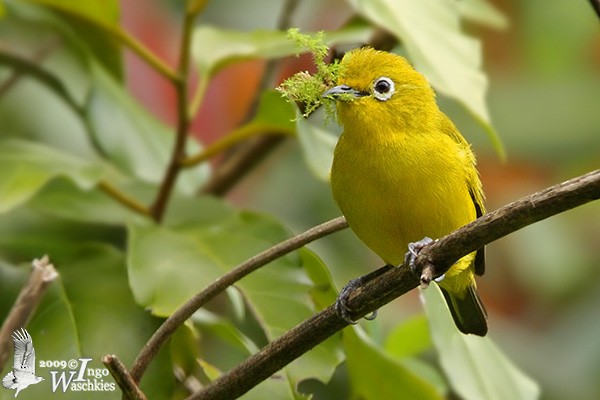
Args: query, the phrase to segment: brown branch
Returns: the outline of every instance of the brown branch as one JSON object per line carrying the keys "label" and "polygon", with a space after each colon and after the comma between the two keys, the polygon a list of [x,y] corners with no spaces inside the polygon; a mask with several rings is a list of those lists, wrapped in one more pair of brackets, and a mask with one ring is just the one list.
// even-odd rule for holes
{"label": "brown branch", "polygon": [[[436,265],[436,275],[442,275],[455,261],[481,247],[524,227],[557,214],[600,198],[600,169],[557,185],[523,198],[486,215],[427,246],[420,253],[416,260],[416,267],[421,270],[431,265]],[[198,392],[187,398],[208,400],[237,398],[318,344],[348,325],[337,315],[334,306],[330,306],[297,326],[269,344],[233,369],[222,375]],[[363,284],[350,295],[348,302],[351,317],[357,319],[377,309],[418,286],[420,282],[420,278],[406,267],[402,266],[397,268],[391,268]]]}
{"label": "brown branch", "polygon": [[[282,143],[287,138],[280,136],[273,136],[266,132],[262,136],[249,139],[246,144],[237,148],[234,152],[224,159],[215,171],[208,183],[202,188],[201,192],[205,194],[210,194],[219,196],[225,194],[238,182],[245,176],[269,154]],[[286,0],[277,24],[277,29],[284,30],[290,26],[292,16],[300,2],[299,0]],[[278,60],[271,60],[267,62],[260,82],[258,91],[259,93],[274,85],[275,81],[276,68],[278,64]],[[258,103],[258,95],[256,100],[247,113],[246,121],[250,120],[250,117],[255,114]]]}
{"label": "brown branch", "polygon": [[27,281],[21,290],[15,302],[0,329],[0,370],[2,370],[7,359],[10,353],[9,348],[12,343],[11,336],[14,331],[25,326],[28,319],[41,299],[48,285],[59,276],[50,261],[47,255],[39,259],[32,260],[32,269]]}
{"label": "brown branch", "polygon": [[600,0],[589,0],[589,1],[595,12],[598,17],[600,18]]}
{"label": "brown branch", "polygon": [[274,260],[299,248],[317,239],[347,227],[347,223],[343,217],[339,217],[319,225],[280,243],[254,256],[222,276],[188,301],[165,320],[144,346],[136,358],[131,369],[131,375],[136,382],[140,381],[146,369],[161,347],[169,339],[173,332],[189,318],[195,312],[207,302],[233,284],[252,272]]}
{"label": "brown branch", "polygon": [[200,164],[221,153],[257,135],[273,135],[290,136],[294,134],[294,130],[271,125],[263,123],[250,122],[234,130],[225,136],[206,147],[198,153],[182,160],[183,167],[191,167]]}
{"label": "brown branch", "polygon": [[115,380],[115,381],[121,390],[125,399],[136,400],[146,400],[146,396],[137,385],[128,372],[124,364],[118,359],[116,355],[105,355],[102,359],[103,364],[105,365]]}
{"label": "brown branch", "polygon": [[190,116],[188,112],[188,78],[190,62],[191,41],[195,18],[202,8],[201,7],[187,9],[185,14],[182,31],[182,36],[178,69],[178,79],[173,81],[176,90],[177,100],[177,121],[176,136],[170,160],[160,187],[155,200],[150,208],[151,214],[154,220],[158,222],[162,220],[169,199],[178,176],[182,168],[182,160],[186,158],[185,148],[190,122]]}
{"label": "brown branch", "polygon": [[225,194],[250,171],[257,165],[280,144],[286,139],[286,136],[276,135],[266,135],[257,137],[250,139],[244,144],[232,155],[223,161],[215,171],[207,184],[202,189],[200,193],[221,196]]}

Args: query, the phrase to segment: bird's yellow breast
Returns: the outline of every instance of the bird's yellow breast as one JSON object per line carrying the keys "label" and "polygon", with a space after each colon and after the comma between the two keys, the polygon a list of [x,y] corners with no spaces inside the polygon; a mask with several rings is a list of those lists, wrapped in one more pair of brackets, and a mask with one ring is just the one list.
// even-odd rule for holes
{"label": "bird's yellow breast", "polygon": [[467,169],[463,167],[470,164],[468,150],[442,132],[431,131],[426,134],[408,134],[380,124],[360,125],[344,124],[344,133],[336,146],[331,176],[333,195],[355,234],[386,262],[395,265],[402,263],[409,242],[417,241],[425,237],[438,238],[476,219],[476,212],[469,190]]}

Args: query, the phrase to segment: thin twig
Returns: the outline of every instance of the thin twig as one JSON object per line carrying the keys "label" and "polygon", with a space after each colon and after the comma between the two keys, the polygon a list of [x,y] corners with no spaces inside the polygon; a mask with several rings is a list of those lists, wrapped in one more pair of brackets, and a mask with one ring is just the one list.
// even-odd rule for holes
{"label": "thin twig", "polygon": [[[62,43],[61,37],[56,36],[51,36],[43,45],[33,53],[29,60],[30,63],[35,65],[39,64],[56,50]],[[20,79],[24,75],[22,70],[19,68],[15,68],[13,72],[0,86],[0,97],[9,91]]]}
{"label": "thin twig", "polygon": [[233,155],[222,161],[214,172],[211,178],[201,190],[201,194],[207,194],[217,196],[221,196],[227,193],[244,176],[249,172],[281,143],[285,140],[285,136],[277,135],[262,135],[248,139]]}
{"label": "thin twig", "polygon": [[166,78],[173,82],[179,81],[179,76],[172,69],[140,42],[130,35],[117,24],[111,24],[83,13],[77,12],[73,9],[56,3],[45,2],[44,6],[64,14],[68,16],[82,21],[92,26],[101,30],[109,36],[114,38],[128,47],[149,65]]}
{"label": "thin twig", "polygon": [[108,182],[103,180],[98,183],[98,187],[104,192],[118,202],[130,209],[143,215],[150,216],[150,210],[143,204],[138,201],[134,198],[126,194]]}
{"label": "thin twig", "polygon": [[[13,82],[18,77],[25,75],[36,80],[44,85],[51,90],[76,114],[80,117],[84,126],[95,149],[101,154],[105,155],[103,148],[98,142],[92,132],[92,128],[89,118],[86,117],[86,111],[84,106],[78,104],[58,77],[36,64],[36,59],[30,60],[24,59],[12,54],[0,52],[0,64],[4,64],[12,67],[15,71],[9,82]],[[107,194],[120,203],[133,210],[144,215],[150,215],[150,211],[147,207],[118,189],[107,181],[100,181],[98,187]],[[5,84],[2,89],[6,90],[10,87]]]}
{"label": "thin twig", "polygon": [[249,138],[257,135],[257,133],[271,135],[277,135],[286,136],[291,135],[295,132],[291,129],[285,129],[281,127],[258,123],[249,123],[236,129],[224,137],[218,140],[195,155],[186,158],[181,161],[181,164],[186,167],[192,167],[208,160],[216,155]]}
{"label": "thin twig", "polygon": [[[510,233],[541,220],[600,198],[600,169],[541,191],[505,206],[484,216],[425,247],[419,254],[416,260],[417,269],[431,264],[435,265],[437,275],[443,274],[456,260]],[[284,334],[231,370],[222,375],[198,392],[187,398],[208,400],[237,398],[297,358],[346,326],[347,322],[338,316],[334,306],[330,306]],[[419,276],[405,266],[392,268],[370,280],[350,294],[348,301],[351,317],[357,319],[366,315],[418,286],[420,282]]]}
{"label": "thin twig", "polygon": [[178,366],[174,366],[174,375],[178,382],[179,381],[188,392],[189,393],[194,393],[202,388],[202,384],[195,376],[191,375],[188,376],[182,368]]}
{"label": "thin twig", "polygon": [[[285,136],[275,136],[268,134],[271,132],[265,132],[261,136],[257,136],[251,139],[243,146],[239,147],[225,158],[217,168],[209,181],[202,189],[202,193],[220,196],[225,194],[238,182],[246,175],[262,160],[280,144],[284,141]],[[260,93],[273,86],[275,81],[279,60],[269,60],[266,64],[259,86],[258,91]],[[282,7],[281,14],[276,25],[277,29],[284,30],[290,26],[292,17],[300,2],[299,0],[287,0]],[[249,109],[245,121],[249,121],[254,114],[257,108],[259,97],[258,95],[256,100]]]}
{"label": "thin twig", "polygon": [[12,68],[20,74],[25,74],[43,84],[54,92],[59,98],[63,100],[66,105],[78,115],[83,115],[83,109],[73,97],[59,78],[52,73],[44,69],[37,65],[35,60],[31,61],[20,57],[16,55],[0,51],[0,63],[8,66]]}
{"label": "thin twig", "polygon": [[105,355],[102,359],[103,364],[105,365],[121,390],[123,394],[124,398],[132,400],[146,400],[146,396],[137,385],[128,372],[124,364],[120,361],[116,355]]}
{"label": "thin twig", "polygon": [[179,79],[174,81],[177,98],[177,120],[176,136],[170,160],[155,200],[150,208],[152,217],[157,221],[161,221],[163,217],[170,196],[182,166],[181,161],[186,157],[185,152],[185,146],[187,138],[190,121],[190,117],[188,113],[188,76],[189,70],[192,33],[196,16],[201,8],[196,9],[186,9],[183,25],[178,70]]}
{"label": "thin twig", "polygon": [[168,318],[163,323],[144,346],[135,360],[131,369],[131,376],[139,383],[146,369],[162,345],[170,338],[171,334],[195,312],[207,302],[245,276],[272,261],[317,239],[347,227],[347,223],[343,217],[339,217],[319,225],[280,243],[252,257],[222,276],[192,298],[177,310]]}
{"label": "thin twig", "polygon": [[46,289],[50,283],[58,277],[58,273],[50,262],[48,256],[43,256],[42,258],[33,260],[32,264],[32,268],[27,281],[21,290],[15,302],[0,329],[0,370],[2,370],[7,359],[10,353],[9,348],[12,342],[10,338],[13,332],[18,329],[25,326],[27,321],[31,315],[44,294]]}

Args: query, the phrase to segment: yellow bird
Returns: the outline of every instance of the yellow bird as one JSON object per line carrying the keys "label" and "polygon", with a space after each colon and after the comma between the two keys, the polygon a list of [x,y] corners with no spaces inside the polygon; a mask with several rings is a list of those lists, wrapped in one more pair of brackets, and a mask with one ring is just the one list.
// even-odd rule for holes
{"label": "yellow bird", "polygon": [[[431,238],[439,238],[472,221],[484,213],[482,186],[475,165],[475,158],[469,145],[448,117],[438,108],[434,92],[424,77],[419,73],[401,56],[365,47],[348,52],[341,61],[341,73],[336,86],[323,95],[337,100],[337,113],[343,132],[335,149],[331,175],[333,196],[355,234],[388,264],[397,266],[403,263],[407,247],[416,252]],[[484,271],[484,253],[481,249],[455,262],[439,283],[457,327],[463,332],[484,336],[487,332],[487,315],[476,289],[474,274],[482,275]]]}

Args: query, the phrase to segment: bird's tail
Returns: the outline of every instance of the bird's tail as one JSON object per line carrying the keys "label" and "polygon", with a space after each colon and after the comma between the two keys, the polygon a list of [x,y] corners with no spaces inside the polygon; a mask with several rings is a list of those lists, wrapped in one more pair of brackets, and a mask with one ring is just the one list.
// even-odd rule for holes
{"label": "bird's tail", "polygon": [[487,313],[478,293],[474,283],[467,287],[465,292],[461,293],[462,296],[449,292],[441,286],[440,287],[451,312],[456,325],[460,331],[466,334],[474,334],[480,336],[485,336],[488,330],[487,323]]}

